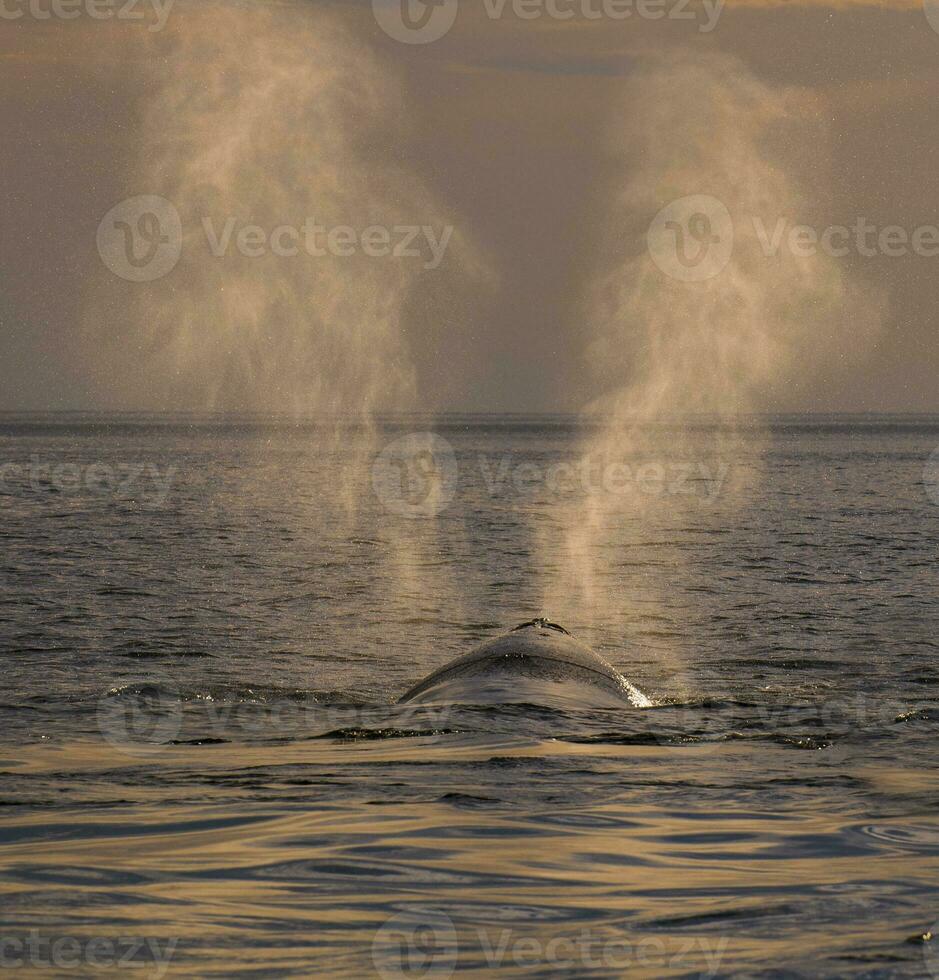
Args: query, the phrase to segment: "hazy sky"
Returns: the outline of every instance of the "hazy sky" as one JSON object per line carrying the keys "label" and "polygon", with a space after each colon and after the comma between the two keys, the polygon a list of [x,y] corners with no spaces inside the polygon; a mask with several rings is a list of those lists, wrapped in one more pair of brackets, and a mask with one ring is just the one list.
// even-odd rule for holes
{"label": "hazy sky", "polygon": [[[781,363],[759,408],[820,411],[939,411],[939,258],[877,237],[888,225],[901,227],[910,243],[917,229],[939,223],[939,4],[727,2],[710,32],[705,8],[689,5],[696,19],[522,18],[511,8],[493,20],[482,1],[461,3],[453,28],[430,44],[403,44],[380,28],[369,2],[309,3],[349,33],[337,42],[312,23],[307,71],[303,35],[290,30],[263,43],[244,3],[215,4],[208,29],[199,3],[178,0],[158,32],[150,3],[140,0],[143,22],[95,20],[80,0],[76,19],[38,19],[25,0],[0,0],[10,18],[0,19],[0,409],[306,407],[296,394],[317,371],[384,404],[384,384],[411,388],[414,408],[566,412],[591,400],[603,382],[589,353],[603,328],[596,283],[619,266],[628,279],[657,209],[684,195],[713,195],[728,205],[735,228],[752,228],[755,211],[770,236],[779,222],[825,228],[870,223],[873,256],[852,244],[841,254],[781,267],[768,255],[734,253],[733,274],[746,280],[734,297],[759,295],[753,315],[812,317],[813,338]],[[211,256],[199,222],[208,214],[215,223],[301,224],[308,215],[361,229],[370,223],[455,230],[438,267],[424,238],[425,257],[400,268],[389,258],[326,258],[330,272],[310,285],[314,258],[221,259]],[[182,212],[186,247],[179,265],[153,283],[127,282],[104,265],[96,235],[106,213],[126,197],[164,195]],[[778,297],[816,275],[827,284],[835,277],[846,322],[833,326],[832,311],[808,293],[799,308],[780,313]],[[630,319],[659,302],[651,279],[641,299],[619,327],[628,347]],[[304,348],[305,303],[317,307],[317,329],[330,334]],[[308,107],[291,122],[293,78]],[[239,391],[261,386],[287,392],[282,401]],[[558,1],[590,14],[602,0]],[[763,172],[780,176],[780,185],[762,192]],[[749,191],[737,198],[730,187],[737,172]],[[236,128],[225,116],[229,105],[244,117]],[[652,189],[637,198],[636,174]],[[709,114],[721,103],[720,126]]]}

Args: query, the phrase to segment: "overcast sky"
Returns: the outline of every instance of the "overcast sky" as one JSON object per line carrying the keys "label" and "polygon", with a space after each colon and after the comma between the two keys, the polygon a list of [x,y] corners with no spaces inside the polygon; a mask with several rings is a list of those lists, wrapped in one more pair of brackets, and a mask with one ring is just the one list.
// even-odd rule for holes
{"label": "overcast sky", "polygon": [[[786,178],[786,194],[759,198],[763,228],[808,224],[818,233],[864,219],[873,229],[862,248],[852,237],[845,255],[821,256],[823,273],[843,279],[853,304],[878,306],[876,327],[829,326],[830,312],[821,313],[812,331],[829,332],[832,350],[787,359],[760,409],[806,411],[939,411],[939,254],[915,254],[915,230],[939,224],[939,10],[912,4],[728,2],[721,11],[663,0],[665,11],[689,10],[695,19],[589,19],[602,0],[578,0],[574,19],[521,18],[512,7],[493,19],[482,2],[461,3],[454,26],[430,44],[405,44],[381,28],[369,2],[310,3],[349,31],[341,58],[314,29],[310,71],[297,98],[329,101],[328,134],[297,133],[300,160],[310,159],[320,189],[353,174],[323,209],[332,223],[360,228],[378,200],[397,225],[453,226],[456,234],[436,268],[431,246],[400,275],[355,258],[306,302],[330,301],[337,317],[366,319],[396,302],[378,345],[367,334],[317,357],[383,359],[394,382],[414,386],[414,406],[433,410],[570,411],[590,401],[599,382],[588,356],[597,329],[596,280],[620,262],[628,277],[658,208],[630,197],[635,177],[668,139],[658,207],[684,195],[716,195],[736,166],[746,181],[757,156]],[[198,30],[191,0],[179,0],[158,31],[160,13],[140,0],[143,22],[94,20],[79,0],[76,19],[38,19],[24,0],[0,0],[10,17],[0,20],[0,409],[282,407],[259,398],[237,399],[245,376],[226,359],[263,358],[264,319],[284,317],[280,294],[308,273],[294,262],[281,285],[276,262],[263,266],[267,289],[250,351],[235,328],[207,349],[174,333],[169,361],[158,317],[205,306],[206,319],[243,316],[242,307],[217,305],[230,274],[243,283],[258,267],[184,254],[177,268],[143,286],[114,274],[99,253],[98,225],[109,210],[130,195],[159,194],[172,199],[188,222],[186,248],[193,250],[200,212],[185,195],[192,173],[175,162],[170,185],[154,178],[140,152],[165,133],[178,156],[248,153],[251,178],[239,171],[238,189],[269,181],[289,190],[236,209],[238,221],[303,224],[311,199],[288,191],[302,184],[294,153],[268,152],[260,135],[248,148],[215,147],[215,135],[233,141],[217,108],[229,96],[217,90],[208,109],[194,108],[202,88],[265,84],[263,62],[277,46],[258,48],[242,4],[218,5],[213,24],[227,44],[222,80],[194,45],[181,60],[178,52]],[[683,72],[648,75],[650,58],[699,65],[719,97],[727,74],[742,82],[740,129],[758,133],[749,142],[733,143],[733,128],[700,132],[695,124],[710,97]],[[232,184],[199,198],[220,227],[232,211]],[[351,91],[341,73],[368,57],[368,92]],[[754,290],[764,289],[766,255],[739,259]],[[283,78],[276,101],[251,101],[253,113],[283,114]],[[762,120],[760,105],[778,98],[786,119]],[[210,400],[193,380],[205,371],[226,373],[226,383],[205,382]],[[360,110],[357,100],[378,98],[386,81],[395,99]],[[184,112],[166,108],[164,88],[189,101]],[[884,248],[878,233],[891,225],[905,230],[906,246],[894,235]],[[736,228],[754,221],[727,202]],[[296,359],[296,348],[275,337],[281,357]],[[348,372],[372,384],[381,367]],[[356,281],[374,298],[357,309]],[[304,71],[274,59],[271,74]],[[189,71],[198,84],[179,90],[179,73]],[[238,71],[240,44],[253,67]],[[198,262],[216,262],[208,279]]]}

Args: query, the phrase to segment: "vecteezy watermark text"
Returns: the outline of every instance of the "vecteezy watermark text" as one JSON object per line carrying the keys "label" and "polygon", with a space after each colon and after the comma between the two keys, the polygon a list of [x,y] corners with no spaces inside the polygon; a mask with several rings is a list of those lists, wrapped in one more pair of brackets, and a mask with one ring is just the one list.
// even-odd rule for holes
{"label": "vecteezy watermark text", "polygon": [[609,460],[601,453],[592,453],[575,462],[562,461],[544,466],[527,461],[518,461],[507,453],[497,460],[484,454],[478,455],[478,464],[488,492],[494,496],[507,492],[532,493],[543,489],[552,494],[601,493],[612,495],[625,495],[636,493],[652,496],[677,495],[694,495],[711,499],[719,494],[725,483],[730,467],[726,462],[640,460],[632,463],[619,460]]}
{"label": "vecteezy watermark text", "polygon": [[726,0],[702,0],[698,5],[689,0],[482,0],[488,17],[493,20],[499,20],[510,15],[524,21],[547,19],[559,21],[568,21],[576,18],[587,21],[624,21],[633,18],[652,20],[698,21],[698,8],[704,15],[704,23],[697,26],[700,33],[710,33],[716,27]]}
{"label": "vecteezy watermark text", "polygon": [[849,224],[834,224],[821,227],[794,222],[783,216],[772,221],[758,215],[732,216],[725,203],[710,195],[697,194],[676,199],[661,209],[650,224],[647,239],[649,253],[656,264],[669,277],[686,282],[699,282],[718,276],[730,262],[736,246],[745,238],[756,243],[765,258],[774,259],[786,253],[800,260],[823,254],[836,259],[854,254],[862,258],[918,256],[924,258],[939,258],[939,226],[930,223],[908,228],[895,224],[879,226],[860,215]]}
{"label": "vecteezy watermark text", "polygon": [[149,758],[182,741],[189,743],[215,739],[228,740],[235,736],[246,739],[278,739],[308,738],[312,735],[354,738],[371,730],[376,725],[424,733],[444,731],[450,727],[453,706],[414,703],[384,706],[322,703],[318,701],[285,697],[269,700],[240,700],[222,703],[211,698],[195,697],[187,700],[173,683],[163,679],[145,678],[135,682],[126,683],[103,694],[97,703],[97,721],[100,734],[111,746],[130,757]]}
{"label": "vecteezy watermark text", "polygon": [[[53,20],[73,20],[83,17],[98,21],[113,20],[147,22],[147,31],[160,32],[165,26],[175,0],[0,0],[0,19],[13,21],[27,18],[42,21]],[[147,15],[151,12],[154,16],[154,21]]]}
{"label": "vecteezy watermark text", "polygon": [[432,909],[417,909],[397,914],[386,921],[376,933],[372,945],[373,964],[383,979],[433,976],[442,980],[455,974],[462,953],[468,963],[484,964],[488,970],[549,968],[553,971],[568,971],[575,974],[590,970],[649,970],[695,972],[700,976],[712,976],[717,973],[729,942],[727,937],[677,937],[616,935],[608,931],[588,928],[572,931],[557,930],[548,935],[513,928],[477,925],[458,931],[452,919],[443,911]]}
{"label": "vecteezy watermark text", "polygon": [[[722,492],[730,471],[730,465],[724,460],[670,459],[632,459],[610,458],[601,452],[593,452],[573,461],[560,461],[544,464],[510,453],[494,456],[480,453],[469,461],[478,468],[478,478],[489,497],[546,494],[555,497],[583,495],[635,496],[695,496],[711,501]],[[381,504],[392,513],[411,518],[433,517],[443,512],[453,501],[459,485],[460,468],[453,448],[447,440],[433,432],[407,434],[390,442],[375,459],[372,469],[373,488]],[[476,476],[466,478],[476,483]]]}
{"label": "vecteezy watermark text", "polygon": [[910,230],[898,225],[876,226],[861,215],[850,225],[832,225],[819,229],[809,225],[791,223],[785,218],[778,218],[772,229],[760,217],[754,216],[750,219],[765,256],[774,258],[784,246],[796,257],[811,257],[821,252],[832,257],[844,257],[854,252],[861,257],[872,258],[878,255],[901,257],[911,254],[929,258],[939,256],[939,225],[922,225]]}
{"label": "vecteezy watermark text", "polygon": [[368,226],[360,231],[348,225],[326,226],[318,224],[314,218],[308,217],[301,226],[282,224],[269,230],[257,225],[240,223],[230,216],[219,229],[211,217],[204,217],[201,222],[212,254],[219,257],[229,254],[233,243],[238,253],[250,258],[271,254],[281,257],[296,257],[303,251],[311,257],[350,257],[358,253],[373,258],[424,258],[424,269],[431,270],[439,268],[454,230],[452,226],[444,226],[439,233],[433,226],[421,225]]}
{"label": "vecteezy watermark text", "polygon": [[[700,33],[710,33],[716,28],[726,0],[592,0],[482,0],[482,10],[491,22],[512,18],[524,22],[543,20],[566,22],[576,19],[586,22],[621,22],[633,19],[657,21],[695,22]],[[426,44],[441,39],[455,25],[458,13],[458,0],[372,0],[374,16],[383,31],[393,39],[406,44]]]}
{"label": "vecteezy watermark text", "polygon": [[[204,214],[199,221],[199,230],[209,253],[217,259],[236,254],[250,259],[271,256],[284,259],[364,256],[371,259],[419,260],[424,270],[433,271],[441,265],[455,230],[451,225],[438,227],[424,224],[371,225],[359,228],[346,224],[325,225],[308,215],[299,224],[281,223],[267,227],[230,216],[221,218]],[[103,262],[116,275],[131,282],[149,282],[167,275],[180,259],[185,238],[182,220],[176,207],[167,199],[154,195],[142,195],[124,200],[108,211],[99,224],[97,232],[97,247]]]}
{"label": "vecteezy watermark text", "polygon": [[167,466],[162,472],[158,464],[131,461],[112,464],[99,462],[87,463],[48,461],[34,454],[27,463],[12,462],[0,463],[0,491],[11,491],[16,487],[27,487],[37,493],[52,490],[59,493],[86,492],[119,498],[143,500],[161,506],[165,503],[178,470],[177,466]]}
{"label": "vecteezy watermark text", "polygon": [[31,969],[84,972],[84,968],[148,971],[143,975],[158,980],[165,975],[179,942],[178,938],[169,938],[164,941],[151,937],[80,937],[64,935],[49,936],[35,928],[22,935],[0,935],[0,969]]}

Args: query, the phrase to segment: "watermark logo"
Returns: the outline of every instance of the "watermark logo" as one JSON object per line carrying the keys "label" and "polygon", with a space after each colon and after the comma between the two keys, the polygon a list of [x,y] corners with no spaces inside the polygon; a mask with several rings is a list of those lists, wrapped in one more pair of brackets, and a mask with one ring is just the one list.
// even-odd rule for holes
{"label": "watermark logo", "polygon": [[458,11],[458,0],[372,0],[374,16],[381,29],[392,39],[408,44],[425,44],[441,39],[455,24]]}
{"label": "watermark logo", "polygon": [[436,980],[445,980],[453,974],[457,965],[458,943],[454,922],[444,913],[433,909],[400,913],[385,922],[375,935],[372,945],[372,961],[382,980],[400,980],[404,978],[432,977]]}
{"label": "watermark logo", "polygon": [[443,260],[455,229],[451,224],[438,229],[429,225],[372,225],[360,230],[348,225],[327,226],[318,224],[314,217],[307,217],[302,225],[281,224],[269,230],[259,225],[239,224],[236,218],[230,217],[218,227],[210,216],[204,216],[201,223],[209,249],[214,257],[220,258],[230,254],[233,243],[237,253],[248,258],[259,258],[269,254],[283,258],[293,258],[305,251],[309,257],[350,257],[361,255],[371,258],[423,259],[423,269],[436,270]]}
{"label": "watermark logo", "polygon": [[[421,260],[423,269],[433,272],[442,264],[455,230],[452,225],[438,227],[422,224],[371,225],[360,229],[349,225],[323,226],[311,215],[298,224],[284,223],[269,227],[244,222],[231,215],[222,221],[205,214],[200,221],[202,236],[195,232],[189,237],[194,244],[202,240],[213,258],[223,259],[235,254],[247,259],[259,259],[269,256],[291,260],[303,255],[317,259],[329,256],[336,258],[366,257],[399,260]],[[148,282],[165,276],[175,267],[182,253],[183,230],[179,212],[172,203],[157,195],[145,195],[125,200],[110,210],[99,224],[97,235],[98,250],[106,266],[120,278],[135,282]]]}
{"label": "watermark logo", "polygon": [[388,444],[376,458],[372,467],[372,482],[375,493],[386,509],[392,513],[409,518],[423,518],[436,516],[450,504],[456,492],[458,477],[458,466],[454,450],[448,441],[432,432],[411,433]]}
{"label": "watermark logo", "polygon": [[189,744],[217,741],[268,739],[288,740],[316,738],[356,739],[393,730],[410,737],[450,732],[456,708],[448,704],[431,705],[419,703],[382,705],[324,704],[300,692],[295,696],[269,700],[263,697],[239,698],[228,701],[211,696],[194,694],[185,704],[174,686],[147,681],[120,686],[104,695],[98,702],[99,731],[107,742],[131,757],[152,759],[182,741]]}
{"label": "watermark logo", "polygon": [[924,8],[927,19],[930,25],[935,32],[939,35],[939,0],[924,0]]}
{"label": "watermark logo", "polygon": [[[716,28],[726,0],[704,0],[699,4],[693,4],[688,0],[482,0],[482,10],[491,22],[511,18],[523,22],[547,20],[565,23],[575,19],[584,22],[608,21],[616,23],[634,18],[653,21],[663,20],[693,22],[700,33],[710,33]],[[373,11],[379,25],[393,39],[410,44],[423,44],[438,40],[448,32],[456,21],[458,0],[373,0]]]}
{"label": "watermark logo", "polygon": [[387,921],[376,934],[372,948],[373,963],[383,980],[432,977],[444,980],[455,973],[460,953],[475,964],[483,960],[490,971],[522,969],[554,975],[579,975],[601,971],[603,975],[622,975],[624,971],[694,974],[704,977],[716,976],[729,942],[728,937],[639,936],[585,927],[576,932],[552,928],[547,934],[516,926],[509,922],[505,926],[483,925],[461,928],[459,940],[451,917],[435,909],[402,913]]}
{"label": "watermark logo", "polygon": [[934,504],[939,505],[939,447],[930,454],[930,455],[924,467],[923,476],[924,487],[928,498]]}
{"label": "watermark logo", "polygon": [[567,495],[655,497],[678,495],[695,496],[707,500],[715,499],[723,490],[730,471],[730,465],[724,460],[670,460],[610,458],[601,453],[587,454],[575,462],[562,460],[548,465],[542,465],[527,459],[517,461],[507,452],[497,459],[481,453],[477,459],[481,476],[489,496],[544,494],[560,497]]}
{"label": "watermark logo", "polygon": [[939,258],[939,225],[927,224],[907,228],[896,224],[878,226],[861,215],[850,223],[821,226],[794,223],[784,216],[769,221],[757,214],[731,216],[724,203],[709,195],[691,195],[672,202],[655,216],[648,233],[648,246],[651,257],[662,271],[672,278],[686,282],[700,282],[714,277],[724,270],[736,249],[744,243],[756,246],[764,258],[774,260],[785,254],[799,261],[822,255],[837,259],[854,255],[866,259],[879,257],[902,258],[914,255],[923,258]]}
{"label": "watermark logo", "polygon": [[716,28],[726,0],[704,0],[699,4],[692,5],[689,0],[482,0],[489,19],[500,20],[508,13],[522,21],[545,19],[564,22],[576,19],[587,22],[606,21],[621,22],[634,18],[645,20],[698,21],[701,14],[705,21],[697,26],[700,33],[710,33]]}
{"label": "watermark logo", "polygon": [[179,735],[182,724],[182,702],[178,690],[167,684],[145,680],[124,685],[108,692],[99,700],[97,714],[99,730],[106,741],[126,754],[138,757],[149,756],[159,751]]}
{"label": "watermark logo", "polygon": [[692,195],[675,200],[658,212],[651,224],[647,237],[649,252],[656,265],[671,278],[685,282],[701,282],[717,276],[730,262],[734,246],[734,227],[728,208],[718,199],[708,195]]}
{"label": "watermark logo", "polygon": [[133,282],[150,282],[167,275],[176,265],[181,255],[183,236],[179,213],[172,203],[157,195],[142,195],[124,200],[109,211],[100,222],[97,233],[97,247],[103,262],[118,277]]}
{"label": "watermark logo", "polygon": [[637,713],[638,724],[647,726],[636,733],[672,752],[686,752],[692,758],[726,750],[732,743],[748,739],[771,740],[790,749],[822,753],[821,759],[827,764],[839,763],[854,753],[859,733],[890,730],[918,713],[909,703],[881,697],[869,697],[861,693],[823,700],[806,697],[800,698],[762,696],[745,710],[738,703],[731,716],[719,693],[704,693],[705,686],[692,672],[672,674],[666,685],[667,696],[652,707]]}
{"label": "watermark logo", "polygon": [[[498,457],[482,453],[464,462],[466,479],[479,485],[492,499],[512,496],[554,498],[603,495],[626,498],[678,496],[709,502],[721,495],[730,476],[730,465],[722,459],[624,459],[593,452],[576,461],[561,460],[548,464],[506,453]],[[408,517],[433,517],[447,507],[455,495],[458,473],[457,461],[449,442],[431,433],[417,433],[393,441],[374,461],[372,473],[374,491],[389,511]]]}

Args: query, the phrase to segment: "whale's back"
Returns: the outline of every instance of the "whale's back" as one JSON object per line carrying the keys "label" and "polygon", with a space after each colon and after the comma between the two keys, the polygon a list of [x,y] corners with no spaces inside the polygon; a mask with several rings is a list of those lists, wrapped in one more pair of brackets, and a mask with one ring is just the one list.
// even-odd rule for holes
{"label": "whale's back", "polygon": [[476,703],[531,701],[535,703],[577,701],[627,703],[637,707],[649,706],[650,702],[607,661],[556,625],[538,619],[484,643],[469,653],[447,664],[412,687],[400,698],[400,702],[457,701]]}

